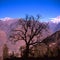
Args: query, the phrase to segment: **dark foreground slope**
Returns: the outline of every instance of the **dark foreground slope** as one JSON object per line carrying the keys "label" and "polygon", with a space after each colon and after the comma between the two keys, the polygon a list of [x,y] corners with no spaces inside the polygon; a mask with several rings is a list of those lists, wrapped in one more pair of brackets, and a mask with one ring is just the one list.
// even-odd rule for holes
{"label": "dark foreground slope", "polygon": [[15,58],[8,58],[3,60],[60,60],[60,57],[53,57],[47,58],[49,57],[39,58],[19,58],[13,57]]}
{"label": "dark foreground slope", "polygon": [[[36,57],[32,58],[22,58],[12,57],[4,59],[5,60],[60,60],[60,49],[56,50],[58,51],[58,56],[52,57],[48,57],[47,55],[42,58],[41,57],[35,58]],[[42,41],[42,43],[48,44],[53,43],[57,43],[59,47],[60,45],[60,31],[58,31],[56,32]]]}
{"label": "dark foreground slope", "polygon": [[44,39],[42,42],[46,44],[55,43],[55,42],[59,44],[60,44],[60,30],[56,32],[50,36]]}

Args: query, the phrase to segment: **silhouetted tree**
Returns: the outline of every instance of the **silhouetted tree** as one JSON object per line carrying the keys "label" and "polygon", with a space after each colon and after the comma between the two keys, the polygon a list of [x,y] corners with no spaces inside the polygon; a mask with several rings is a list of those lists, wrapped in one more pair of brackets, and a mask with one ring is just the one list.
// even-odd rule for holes
{"label": "silhouetted tree", "polygon": [[34,47],[30,50],[32,50],[31,53],[35,54],[31,56],[36,57],[44,57],[46,55],[47,51],[47,45],[44,44],[44,43],[40,43],[32,46]]}
{"label": "silhouetted tree", "polygon": [[7,58],[8,58],[8,48],[6,44],[4,44],[3,49],[3,60]]}
{"label": "silhouetted tree", "polygon": [[49,50],[48,57],[50,54],[50,58],[52,55],[52,57],[56,57],[58,54],[58,47],[57,43],[51,43],[48,48],[49,48],[48,52]]}
{"label": "silhouetted tree", "polygon": [[[29,48],[32,45],[37,43],[40,42],[40,39],[39,39],[41,37],[41,34],[42,34],[43,30],[46,30],[47,31],[47,27],[49,26],[46,23],[39,22],[39,18],[41,17],[39,15],[37,15],[37,18],[34,18],[33,16],[30,16],[30,17],[29,16],[26,16],[26,19],[21,19],[19,20],[21,26],[20,27],[19,31],[18,29],[14,29],[12,30],[12,34],[10,36],[11,41],[16,42],[20,40],[22,40],[25,41],[25,44],[26,44],[26,49],[25,49],[23,57],[29,57]],[[15,33],[17,33],[15,34]],[[39,38],[38,37],[39,37]]]}
{"label": "silhouetted tree", "polygon": [[22,45],[19,49],[19,50],[21,53],[21,58],[23,55],[23,53],[25,49],[24,45],[23,47]]}

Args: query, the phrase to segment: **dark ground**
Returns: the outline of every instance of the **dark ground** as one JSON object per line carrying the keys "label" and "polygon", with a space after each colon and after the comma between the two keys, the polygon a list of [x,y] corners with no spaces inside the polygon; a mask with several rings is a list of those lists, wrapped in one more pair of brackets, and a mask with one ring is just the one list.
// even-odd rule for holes
{"label": "dark ground", "polygon": [[6,60],[60,60],[60,56],[58,57],[49,57],[39,58],[41,57],[37,58],[20,58],[14,57],[3,59]]}

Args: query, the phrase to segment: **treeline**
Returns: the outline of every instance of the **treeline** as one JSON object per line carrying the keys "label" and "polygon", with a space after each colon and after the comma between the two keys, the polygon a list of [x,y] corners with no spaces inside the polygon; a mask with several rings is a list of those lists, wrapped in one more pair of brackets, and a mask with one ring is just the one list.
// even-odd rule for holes
{"label": "treeline", "polygon": [[[43,43],[40,43],[35,45],[31,47],[30,46],[29,52],[28,56],[29,54],[28,58],[30,59],[31,58],[35,59],[33,58],[38,59],[41,58],[39,59],[50,58],[59,58],[60,56],[60,49],[57,44],[53,43],[50,44],[52,45],[47,46],[47,45]],[[26,59],[26,57],[24,57],[25,49],[26,49],[24,46],[20,47],[21,57],[18,57],[18,55],[11,54],[10,57],[8,53],[8,55],[3,55],[5,56],[4,60],[7,59]],[[6,51],[6,50],[5,49],[5,51]],[[5,54],[6,54],[6,53],[5,52]]]}

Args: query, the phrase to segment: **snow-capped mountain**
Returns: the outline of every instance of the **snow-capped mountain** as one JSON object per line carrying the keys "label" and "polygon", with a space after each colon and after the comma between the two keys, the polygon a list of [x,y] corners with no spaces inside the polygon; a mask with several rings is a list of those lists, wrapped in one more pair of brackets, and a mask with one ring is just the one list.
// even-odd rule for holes
{"label": "snow-capped mountain", "polygon": [[7,18],[4,18],[0,19],[0,30],[2,30],[6,32],[7,34],[8,32],[11,28],[12,27],[14,27],[11,25],[16,25],[16,22],[20,19],[16,19],[5,17]]}
{"label": "snow-capped mountain", "polygon": [[56,31],[60,30],[60,16],[55,17],[57,18],[51,18],[50,22],[49,20],[49,25],[50,29],[52,32],[56,32]]}
{"label": "snow-capped mountain", "polygon": [[[5,43],[6,43],[7,45],[8,43],[9,48],[13,50],[15,48],[12,46],[16,46],[14,45],[12,45],[11,42],[9,42],[7,43],[9,34],[10,34],[10,30],[14,27],[16,27],[17,24],[15,23],[18,22],[19,19],[6,18],[2,18],[1,20],[0,18],[0,57],[2,54],[2,48]],[[12,47],[13,47],[13,48],[12,49]]]}
{"label": "snow-capped mountain", "polygon": [[51,22],[58,24],[60,21],[60,16],[55,17],[57,18],[51,18]]}
{"label": "snow-capped mountain", "polygon": [[[6,17],[5,18],[1,18],[0,21],[0,30],[8,31],[6,30],[10,31],[8,30],[15,28],[18,24],[19,23],[18,20],[20,19],[16,18],[18,19],[14,18]],[[57,18],[50,18],[50,20],[51,21],[47,22],[51,31],[54,32],[60,29],[60,16],[55,17]]]}
{"label": "snow-capped mountain", "polygon": [[[24,41],[17,42],[16,45],[12,45],[11,42],[7,41],[9,40],[8,37],[12,29],[19,28],[20,27],[19,23],[20,25],[19,19],[7,18],[8,17],[0,19],[0,33],[1,31],[0,35],[3,35],[1,36],[0,37],[0,47],[3,47],[4,44],[6,43],[8,46],[10,50],[17,50],[20,46],[24,44]],[[50,33],[48,35],[46,31],[45,33],[43,33],[44,37],[43,35],[44,38],[47,34],[48,36]],[[0,53],[2,50],[2,48],[0,50],[1,50]],[[1,56],[2,54],[3,53],[0,54]],[[23,22],[23,21],[22,20],[22,22]],[[23,43],[22,44],[22,42],[23,42]],[[2,45],[1,46],[1,44],[2,44]],[[46,33],[46,35],[45,34]]]}
{"label": "snow-capped mountain", "polygon": [[3,18],[0,19],[1,20],[6,21],[13,20],[13,18],[7,17]]}
{"label": "snow-capped mountain", "polygon": [[[16,45],[12,45],[11,42],[9,42],[7,43],[7,40],[8,40],[8,36],[9,36],[10,32],[12,29],[15,29],[17,26],[18,28],[21,27],[19,26],[20,23],[19,23],[19,19],[16,19],[16,18],[14,19],[14,18],[9,18],[10,17],[2,18],[2,19],[0,19],[0,47],[2,47],[3,45],[4,44],[7,43],[10,49],[15,50],[20,47],[20,44],[21,42],[17,42]],[[43,33],[44,36],[46,36],[47,34],[49,35],[49,34],[52,34],[54,32],[60,29],[60,16],[57,17],[56,18],[53,18],[49,22],[47,22],[49,26],[50,29],[49,30],[50,33],[49,34],[46,32]],[[0,52],[2,51],[2,48],[0,49]],[[15,48],[15,47],[17,47]],[[2,45],[1,45],[2,44]],[[18,45],[19,45],[19,46]]]}

